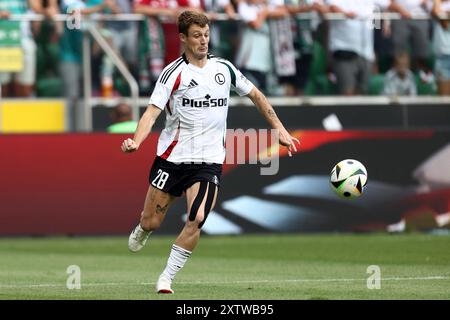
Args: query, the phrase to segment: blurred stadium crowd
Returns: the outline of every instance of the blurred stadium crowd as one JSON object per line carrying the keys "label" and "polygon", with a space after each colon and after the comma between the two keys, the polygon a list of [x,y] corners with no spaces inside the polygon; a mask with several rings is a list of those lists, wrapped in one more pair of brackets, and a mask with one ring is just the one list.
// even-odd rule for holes
{"label": "blurred stadium crowd", "polygon": [[[19,44],[24,52],[24,67],[19,73],[0,72],[3,97],[64,97],[75,100],[82,95],[82,43],[83,31],[72,24],[54,19],[58,14],[67,14],[74,19],[78,15],[83,19],[92,18],[103,36],[122,58],[138,82],[141,96],[148,96],[162,68],[181,54],[175,19],[180,12],[187,9],[207,12],[212,21],[210,36],[210,52],[231,61],[250,79],[267,94],[273,96],[320,95],[450,95],[450,29],[447,13],[450,9],[450,0],[84,0],[0,0],[0,48],[14,42],[14,31],[20,32]],[[100,96],[126,96],[130,94],[128,86],[108,57],[93,40],[91,49],[93,94]],[[113,15],[134,13],[143,15],[145,19],[95,19],[102,14]],[[35,13],[45,15],[45,20],[10,19],[14,15],[21,15]],[[390,16],[386,12],[398,14]]]}

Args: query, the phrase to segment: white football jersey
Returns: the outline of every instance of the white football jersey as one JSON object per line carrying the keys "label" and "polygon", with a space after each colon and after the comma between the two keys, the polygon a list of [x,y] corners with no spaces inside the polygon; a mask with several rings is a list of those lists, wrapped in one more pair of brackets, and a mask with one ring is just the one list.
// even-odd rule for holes
{"label": "white football jersey", "polygon": [[166,111],[166,120],[165,127],[159,138],[157,149],[157,155],[173,163],[190,162],[223,163],[225,158],[226,121],[231,88],[241,96],[247,95],[253,87],[252,83],[241,74],[229,61],[210,55],[205,66],[201,68],[189,63],[184,55],[166,66],[160,75],[149,102],[159,108]]}

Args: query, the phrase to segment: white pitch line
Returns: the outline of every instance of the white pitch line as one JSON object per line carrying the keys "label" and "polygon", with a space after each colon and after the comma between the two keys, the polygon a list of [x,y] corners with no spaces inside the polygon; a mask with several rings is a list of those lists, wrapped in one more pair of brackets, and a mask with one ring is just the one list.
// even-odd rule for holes
{"label": "white pitch line", "polygon": [[[242,280],[226,282],[225,281],[221,282],[204,282],[200,281],[192,282],[181,282],[178,284],[229,284],[252,283],[261,283],[284,282],[344,282],[363,281],[367,281],[367,278],[334,278],[336,279],[330,278],[332,279],[285,279],[277,280],[273,279],[269,280]],[[426,277],[395,277],[381,278],[381,281],[399,281],[422,280],[443,280],[450,279],[450,276],[428,276]]]}
{"label": "white pitch line", "polygon": [[[367,278],[331,278],[327,279],[284,279],[274,280],[276,279],[268,280],[246,280],[226,281],[212,282],[204,281],[182,282],[178,282],[177,285],[193,285],[200,284],[219,285],[234,284],[257,283],[271,283],[296,282],[300,283],[305,282],[348,282],[367,281]],[[12,284],[0,284],[0,289],[38,288],[44,288],[61,287],[65,288],[66,284],[20,284],[16,285]],[[136,283],[117,282],[113,283],[81,283],[81,287],[91,287],[114,286],[140,286],[155,285],[155,282],[144,282]],[[422,277],[392,277],[382,278],[381,281],[403,281],[426,280],[449,280],[450,276],[426,276]]]}

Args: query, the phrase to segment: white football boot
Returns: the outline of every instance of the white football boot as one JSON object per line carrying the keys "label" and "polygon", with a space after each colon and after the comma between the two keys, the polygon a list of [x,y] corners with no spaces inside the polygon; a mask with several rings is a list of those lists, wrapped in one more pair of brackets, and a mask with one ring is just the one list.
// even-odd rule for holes
{"label": "white football boot", "polygon": [[149,236],[151,232],[150,231],[146,231],[141,228],[140,224],[138,224],[132,232],[129,237],[128,246],[129,250],[133,252],[137,252],[143,248],[146,243]]}
{"label": "white football boot", "polygon": [[171,280],[170,280],[163,274],[161,274],[156,284],[156,292],[160,294],[173,294],[174,292],[171,288]]}

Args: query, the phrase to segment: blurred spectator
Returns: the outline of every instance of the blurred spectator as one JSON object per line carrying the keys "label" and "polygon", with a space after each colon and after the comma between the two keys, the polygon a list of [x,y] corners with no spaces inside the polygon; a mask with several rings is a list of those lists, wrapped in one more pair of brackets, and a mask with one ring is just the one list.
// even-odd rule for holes
{"label": "blurred spectator", "polygon": [[377,63],[374,67],[377,69],[377,73],[385,73],[390,69],[394,62],[394,57],[392,39],[391,20],[386,19],[379,21],[380,28],[375,28],[374,33],[374,46]]}
{"label": "blurred spectator", "polygon": [[164,31],[159,17],[172,18],[173,22],[178,14],[176,0],[134,0],[133,12],[147,15],[147,19],[139,24],[139,40],[138,45],[139,51],[138,55],[139,63],[139,81],[141,93],[147,95],[151,88],[152,83],[154,83],[163,69],[165,61],[165,40]]}
{"label": "blurred spectator", "polygon": [[417,89],[414,75],[410,69],[410,61],[408,53],[403,53],[396,56],[394,63],[394,67],[386,73],[385,78],[384,94],[391,96],[417,96]]}
{"label": "blurred spectator", "polygon": [[[71,115],[72,123],[70,124],[73,129],[81,129],[76,127],[79,122],[80,115],[76,107],[78,100],[82,94],[81,86],[82,76],[82,39],[83,35],[81,30],[77,28],[77,24],[72,25],[65,22],[63,34],[60,39],[60,72],[63,80],[64,92]],[[102,0],[61,0],[61,10],[63,13],[72,14],[76,20],[77,15],[86,15],[99,12],[108,9],[110,2],[105,2]]]}
{"label": "blurred spectator", "polygon": [[10,36],[2,40],[16,42],[20,46],[23,51],[23,69],[19,72],[9,73],[11,72],[0,72],[0,83],[2,87],[2,96],[29,97],[33,94],[33,87],[35,83],[36,73],[36,45],[33,39],[29,21],[6,21],[10,16],[16,14],[25,14],[32,11],[39,13],[42,11],[41,0],[18,0],[14,1],[6,0],[0,0],[0,30],[6,31]]}
{"label": "blurred spectator", "polygon": [[[63,31],[63,22],[59,21],[59,22],[52,20],[58,14],[60,14],[60,2],[62,1],[56,0],[42,0],[43,5],[41,13],[45,16],[47,22],[50,26],[50,31],[47,37],[52,42],[58,42],[59,38]],[[44,27],[44,30],[39,30],[43,33],[48,32]]]}
{"label": "blurred spectator", "polygon": [[[284,0],[273,0],[268,2],[269,13],[268,14],[268,21],[270,32],[270,39],[272,55],[274,76],[269,75],[270,85],[268,92],[268,94],[279,95],[286,95],[285,90],[277,85],[279,83],[290,83],[290,79],[295,76],[297,72],[296,67],[294,43],[294,35],[291,17],[285,4]],[[272,90],[275,86],[276,90]]]}
{"label": "blurred spectator", "polygon": [[[113,60],[105,53],[98,43],[94,41],[91,47],[91,75],[93,96],[94,95],[105,97],[112,97],[116,92],[114,89],[114,76],[115,68]],[[115,49],[113,41],[114,32],[105,28],[98,28],[101,35],[111,48]],[[120,55],[120,51],[116,53]]]}
{"label": "blurred spectator", "polygon": [[132,108],[128,104],[122,103],[115,107],[111,113],[112,123],[106,130],[110,133],[134,133],[137,127],[137,122],[132,120]]}
{"label": "blurred spectator", "polygon": [[[238,24],[234,20],[239,17],[234,7],[230,0],[201,0],[202,8],[208,15],[211,22],[210,29],[210,36],[209,51],[214,54],[226,59],[234,60],[234,54],[237,47],[238,34],[239,34]],[[226,13],[228,19],[224,20],[217,20],[217,14],[221,13]]]}
{"label": "blurred spectator", "polygon": [[432,41],[435,58],[435,75],[437,79],[438,91],[439,95],[450,95],[450,23],[450,19],[442,19],[440,15],[448,15],[450,12],[450,1],[446,0],[434,0],[432,12],[435,19],[433,26],[433,41]]}
{"label": "blurred spectator", "polygon": [[241,69],[242,73],[254,83],[262,91],[266,91],[266,75],[272,68],[272,61],[270,45],[269,27],[266,22],[267,14],[267,9],[262,0],[241,0],[238,5],[238,14],[242,21],[240,45],[237,52],[236,65]]}
{"label": "blurred spectator", "polygon": [[[137,24],[133,21],[107,21],[105,24],[105,28],[111,31],[113,46],[121,56],[128,66],[130,70],[134,70],[137,66],[138,51],[137,44]],[[112,1],[108,0],[107,4],[112,14],[129,14],[133,12],[132,7],[131,0],[118,0]]]}
{"label": "blurred spectator", "polygon": [[60,75],[59,57],[60,53],[59,39],[63,31],[63,21],[54,21],[54,16],[60,13],[58,0],[41,0],[42,4],[42,13],[46,18],[42,21],[32,21],[33,36],[37,46],[36,60],[36,79],[35,92],[37,97],[61,97],[63,87]]}
{"label": "blurred spectator", "polygon": [[376,7],[387,8],[390,4],[389,0],[328,0],[331,12],[344,14],[347,19],[343,20],[334,20],[330,22],[329,48],[333,56],[333,68],[337,81],[338,93],[345,95],[367,94],[368,89],[368,83],[372,65],[375,57],[374,52],[372,17]]}
{"label": "blurred spectator", "polygon": [[[269,74],[269,80],[271,80],[269,89],[277,86],[276,85],[276,81],[287,86],[284,88],[280,88],[276,91],[272,90],[268,90],[268,94],[279,94],[286,95],[286,89],[291,88],[296,85],[292,80],[294,79],[297,73],[296,66],[296,61],[294,45],[294,31],[291,18],[288,10],[283,1],[272,1],[268,3],[275,8],[276,15],[270,13],[268,21],[270,33],[270,40],[273,59],[273,70],[276,77],[270,76]],[[293,94],[288,90],[287,94]],[[285,89],[280,91],[279,89]]]}
{"label": "blurred spectator", "polygon": [[261,91],[266,91],[267,85],[267,75],[273,68],[271,43],[269,26],[267,19],[273,17],[273,18],[286,16],[288,13],[286,8],[282,7],[278,4],[272,4],[266,5],[263,0],[241,0],[238,6],[238,12],[243,24],[242,33],[236,59],[236,65],[241,69],[242,73],[248,77]]}
{"label": "blurred spectator", "polygon": [[430,68],[427,65],[427,59],[430,55],[429,48],[430,43],[429,34],[429,21],[422,19],[413,19],[415,15],[428,15],[427,4],[428,0],[390,0],[392,1],[390,9],[397,12],[401,15],[402,20],[392,20],[392,39],[394,52],[394,56],[404,52],[410,53],[412,57],[412,64],[413,70],[420,73],[424,81],[428,80],[424,77],[430,72]]}
{"label": "blurred spectator", "polygon": [[295,25],[294,47],[296,51],[296,74],[293,76],[280,79],[280,83],[286,83],[286,95],[290,96],[303,95],[303,90],[308,80],[309,76],[310,65],[312,61],[314,40],[314,33],[318,26],[318,18],[306,19],[297,16],[301,13],[316,12],[320,14],[325,14],[328,10],[328,9],[323,0],[287,0],[286,2],[288,11],[293,17]]}
{"label": "blurred spectator", "polygon": [[59,11],[60,0],[43,0],[43,13],[47,18],[51,18],[55,16],[53,15],[59,14],[60,10]]}

